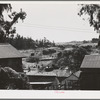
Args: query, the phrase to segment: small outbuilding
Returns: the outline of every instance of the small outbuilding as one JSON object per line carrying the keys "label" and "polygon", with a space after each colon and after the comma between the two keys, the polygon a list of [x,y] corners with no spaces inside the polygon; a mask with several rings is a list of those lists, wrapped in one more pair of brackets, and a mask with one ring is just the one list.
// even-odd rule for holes
{"label": "small outbuilding", "polygon": [[69,75],[70,77],[70,72],[65,69],[61,70],[59,69],[54,70],[53,71],[56,75],[56,76],[60,83],[59,85],[59,89],[64,90],[66,89],[66,80]]}
{"label": "small outbuilding", "polygon": [[65,90],[79,90],[79,80],[80,72],[82,71],[78,71],[74,73],[69,73],[71,72],[65,69],[63,70],[54,70],[55,74],[56,73],[58,81],[59,79],[60,84],[60,88],[58,89]]}
{"label": "small outbuilding", "polygon": [[11,45],[7,43],[0,43],[0,66],[5,67],[10,67],[16,71],[19,72],[23,72],[22,65],[22,59],[24,56],[15,48]]}
{"label": "small outbuilding", "polygon": [[79,78],[81,71],[76,71],[78,72],[73,73],[69,76],[66,78],[66,89],[71,90],[79,90],[80,85],[79,84]]}
{"label": "small outbuilding", "polygon": [[58,88],[59,83],[58,79],[57,79],[55,74],[51,72],[45,72],[33,73],[32,71],[25,74],[28,76],[30,83],[31,86],[32,84],[32,88],[36,90],[57,90]]}

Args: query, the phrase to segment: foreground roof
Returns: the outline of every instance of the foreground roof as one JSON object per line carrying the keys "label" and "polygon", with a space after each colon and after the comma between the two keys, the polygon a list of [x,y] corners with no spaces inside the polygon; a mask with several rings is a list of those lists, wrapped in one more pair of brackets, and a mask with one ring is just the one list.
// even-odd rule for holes
{"label": "foreground roof", "polygon": [[4,44],[0,43],[0,59],[9,58],[23,58],[24,56],[15,48],[11,45],[6,43],[2,43]]}
{"label": "foreground roof", "polygon": [[30,82],[31,85],[41,85],[52,84],[52,82]]}
{"label": "foreground roof", "polygon": [[80,68],[82,69],[83,68],[100,68],[100,55],[86,55],[84,58]]}
{"label": "foreground roof", "polygon": [[58,70],[53,70],[53,74],[54,72],[57,76],[58,77],[68,77],[70,74],[70,72],[65,70],[61,70],[57,69]]}
{"label": "foreground roof", "polygon": [[52,72],[39,72],[29,71],[31,72],[27,72],[26,75],[31,76],[56,76],[56,74]]}

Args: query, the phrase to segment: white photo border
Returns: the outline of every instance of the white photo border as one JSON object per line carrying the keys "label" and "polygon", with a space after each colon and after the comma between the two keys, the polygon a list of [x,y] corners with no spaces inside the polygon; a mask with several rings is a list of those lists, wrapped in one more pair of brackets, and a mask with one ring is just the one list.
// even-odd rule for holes
{"label": "white photo border", "polygon": [[[68,90],[69,91],[65,90],[67,91],[63,90],[48,90],[50,91],[44,90],[0,90],[0,99],[100,99],[100,91],[85,91],[77,90],[73,91],[75,90],[70,91]],[[14,3],[22,4],[26,3],[25,4],[31,3],[35,2],[33,3],[39,2],[37,3],[41,2],[39,3],[43,2],[41,3],[47,3],[47,2],[52,4],[53,3],[57,3],[61,4],[65,3],[70,4],[74,4],[79,3],[77,4],[82,3],[80,4],[84,3],[85,4],[98,3],[96,4],[100,3],[99,1],[0,1],[0,3],[9,3],[13,4]]]}

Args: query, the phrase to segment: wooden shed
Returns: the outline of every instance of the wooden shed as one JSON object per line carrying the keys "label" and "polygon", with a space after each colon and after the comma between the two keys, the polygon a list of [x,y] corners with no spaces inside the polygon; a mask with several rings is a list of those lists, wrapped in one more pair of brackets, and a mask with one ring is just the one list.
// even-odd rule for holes
{"label": "wooden shed", "polygon": [[80,89],[83,90],[100,90],[100,55],[86,55],[84,58],[80,68],[81,72],[82,71],[80,75]]}
{"label": "wooden shed", "polygon": [[58,79],[60,84],[59,85],[59,89],[64,90],[65,89],[66,79],[69,75],[70,77],[70,72],[65,69],[61,70],[59,69],[57,69],[52,71],[56,74],[57,78]]}
{"label": "wooden shed", "polygon": [[40,90],[57,90],[58,88],[59,83],[58,79],[57,79],[55,74],[51,72],[42,72],[36,73],[34,74],[33,72],[29,72],[25,74],[29,77],[30,84],[31,84],[33,89]]}
{"label": "wooden shed", "polygon": [[81,71],[76,71],[78,72],[73,73],[69,76],[67,77],[65,83],[66,81],[66,89],[71,90],[79,90],[79,86],[80,88],[79,83],[79,78]]}
{"label": "wooden shed", "polygon": [[0,66],[5,67],[10,67],[18,72],[23,72],[22,65],[22,59],[24,56],[15,48],[11,45],[6,43],[1,43],[0,46]]}
{"label": "wooden shed", "polygon": [[74,73],[69,73],[71,72],[66,69],[62,70],[57,69],[59,70],[54,70],[55,74],[56,72],[57,77],[58,81],[59,79],[60,85],[59,89],[64,90],[78,90],[79,88],[79,78],[81,71],[78,71]]}

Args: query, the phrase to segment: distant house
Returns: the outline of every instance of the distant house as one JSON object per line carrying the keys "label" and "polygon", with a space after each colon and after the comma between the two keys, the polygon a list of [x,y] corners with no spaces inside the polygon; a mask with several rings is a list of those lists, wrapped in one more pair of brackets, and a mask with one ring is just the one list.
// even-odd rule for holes
{"label": "distant house", "polygon": [[100,55],[86,55],[84,58],[80,68],[81,72],[82,71],[80,75],[80,89],[83,90],[100,90]]}
{"label": "distant house", "polygon": [[10,67],[18,72],[22,72],[23,71],[22,66],[22,59],[24,56],[16,49],[11,45],[6,43],[2,44],[1,42],[0,47],[0,65],[3,67]]}
{"label": "distant house", "polygon": [[29,72],[25,74],[29,77],[30,84],[31,84],[33,89],[40,90],[57,90],[58,88],[59,83],[58,79],[57,79],[55,74],[51,72],[43,72],[37,73]]}

